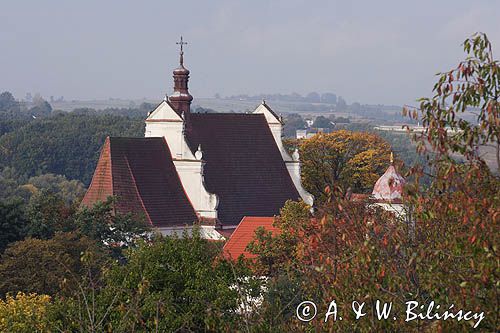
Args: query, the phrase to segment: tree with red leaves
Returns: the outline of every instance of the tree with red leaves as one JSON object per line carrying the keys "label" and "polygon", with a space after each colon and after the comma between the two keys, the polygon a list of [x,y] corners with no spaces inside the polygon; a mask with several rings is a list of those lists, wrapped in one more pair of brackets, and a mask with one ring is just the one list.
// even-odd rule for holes
{"label": "tree with red leaves", "polygon": [[[420,108],[405,108],[406,112],[425,126],[425,131],[414,135],[420,154],[433,153],[425,172],[429,172],[432,179],[430,186],[424,186],[420,181],[424,168],[417,165],[411,169],[412,181],[406,185],[404,200],[407,210],[407,224],[390,213],[373,207],[369,202],[354,202],[348,200],[334,188],[329,188],[328,197],[312,219],[306,219],[300,214],[287,214],[278,218],[275,223],[284,231],[279,235],[272,237],[260,232],[251,247],[259,256],[255,268],[262,274],[269,274],[268,292],[256,323],[262,329],[273,327],[291,331],[306,330],[349,332],[397,331],[414,332],[467,332],[474,325],[474,321],[438,320],[423,320],[405,321],[406,302],[411,301],[428,304],[432,301],[441,305],[443,312],[453,303],[455,310],[462,309],[485,314],[478,327],[479,331],[497,331],[500,327],[499,314],[500,258],[498,253],[500,210],[500,177],[489,169],[479,151],[480,145],[492,145],[499,151],[500,118],[499,113],[500,76],[499,63],[493,57],[490,44],[485,34],[478,34],[464,41],[464,49],[469,56],[453,70],[439,75],[433,97],[420,99]],[[307,323],[299,321],[295,315],[295,307],[305,299],[314,300],[318,306],[318,318]],[[374,309],[378,300],[393,303],[394,320],[377,320]],[[344,320],[324,322],[330,300],[336,300]],[[352,300],[365,303],[366,317],[356,320],[350,308]],[[476,121],[470,122],[461,117],[465,112],[474,112]],[[456,159],[458,153],[463,159]]]}

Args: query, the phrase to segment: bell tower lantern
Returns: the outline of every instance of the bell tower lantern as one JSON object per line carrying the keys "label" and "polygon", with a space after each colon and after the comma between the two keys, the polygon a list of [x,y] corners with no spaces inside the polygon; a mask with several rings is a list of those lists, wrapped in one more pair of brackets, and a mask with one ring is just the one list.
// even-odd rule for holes
{"label": "bell tower lantern", "polygon": [[179,66],[173,71],[174,85],[174,92],[170,95],[168,99],[175,111],[181,116],[183,116],[186,122],[189,116],[191,103],[193,99],[188,90],[188,83],[190,71],[184,67],[183,50],[183,46],[187,44],[187,42],[184,42],[181,35],[180,41],[175,44],[180,45],[180,62]]}

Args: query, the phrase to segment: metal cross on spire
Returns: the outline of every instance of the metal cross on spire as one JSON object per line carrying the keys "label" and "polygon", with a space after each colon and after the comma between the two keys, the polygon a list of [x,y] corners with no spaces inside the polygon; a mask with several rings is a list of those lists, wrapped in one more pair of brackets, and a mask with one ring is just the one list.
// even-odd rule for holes
{"label": "metal cross on spire", "polygon": [[180,65],[183,66],[183,45],[185,45],[188,43],[183,41],[183,37],[181,35],[179,42],[176,42],[177,45],[180,45]]}
{"label": "metal cross on spire", "polygon": [[183,45],[187,45],[188,43],[183,41],[183,38],[184,37],[180,36],[180,41],[175,43],[178,45],[180,45],[180,52],[183,53]]}

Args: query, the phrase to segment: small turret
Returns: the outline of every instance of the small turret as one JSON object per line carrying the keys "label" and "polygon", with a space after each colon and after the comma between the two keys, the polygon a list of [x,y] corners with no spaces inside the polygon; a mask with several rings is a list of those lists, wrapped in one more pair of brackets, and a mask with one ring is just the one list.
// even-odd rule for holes
{"label": "small turret", "polygon": [[184,58],[183,45],[187,44],[187,42],[184,42],[182,36],[181,37],[180,42],[176,42],[180,47],[180,52],[179,67],[173,70],[174,86],[174,92],[170,95],[168,99],[175,111],[180,115],[184,113],[185,120],[189,119],[190,108],[193,98],[190,94],[188,90],[188,84],[190,71],[184,67]]}
{"label": "small turret", "polygon": [[402,198],[404,184],[406,183],[405,179],[398,173],[394,165],[393,153],[391,151],[390,158],[390,165],[386,171],[376,182],[372,193],[372,197],[377,200],[386,201],[391,202],[395,200],[401,200]]}

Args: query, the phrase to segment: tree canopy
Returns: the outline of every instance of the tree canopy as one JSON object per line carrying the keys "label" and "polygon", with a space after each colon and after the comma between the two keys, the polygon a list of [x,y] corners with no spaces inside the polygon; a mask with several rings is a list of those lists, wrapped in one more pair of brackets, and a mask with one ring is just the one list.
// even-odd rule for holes
{"label": "tree canopy", "polygon": [[136,137],[144,135],[144,124],[142,120],[128,118],[122,116],[75,114],[59,114],[54,116],[33,121],[0,137],[0,167],[8,166],[14,168],[18,174],[30,177],[47,173],[51,173],[65,176],[69,179],[76,179],[82,181],[85,185],[89,184],[99,156],[100,149],[105,140],[106,136],[123,136]]}
{"label": "tree canopy", "polygon": [[381,176],[388,166],[391,149],[390,145],[376,134],[360,132],[353,132],[342,130],[326,134],[318,134],[299,143],[299,147],[302,165],[302,181],[305,189],[314,195],[317,204],[325,201],[325,187],[341,187],[345,192],[350,187],[352,191],[364,193],[371,190],[377,179]]}
{"label": "tree canopy", "polygon": [[334,123],[329,119],[323,116],[317,116],[312,126],[312,127],[317,128],[326,128],[330,129],[334,127]]}
{"label": "tree canopy", "polygon": [[79,278],[85,271],[80,258],[82,254],[88,251],[98,253],[98,244],[87,237],[81,237],[74,233],[58,233],[53,238],[46,240],[30,238],[14,243],[0,256],[0,295],[21,291],[27,293],[47,294],[54,295],[63,291],[67,288],[76,288],[74,280]]}
{"label": "tree canopy", "polygon": [[22,202],[18,200],[13,202],[8,202],[0,201],[0,253],[2,253],[9,243],[12,243],[23,239],[25,235],[28,222],[25,218],[24,213],[22,209]]}

